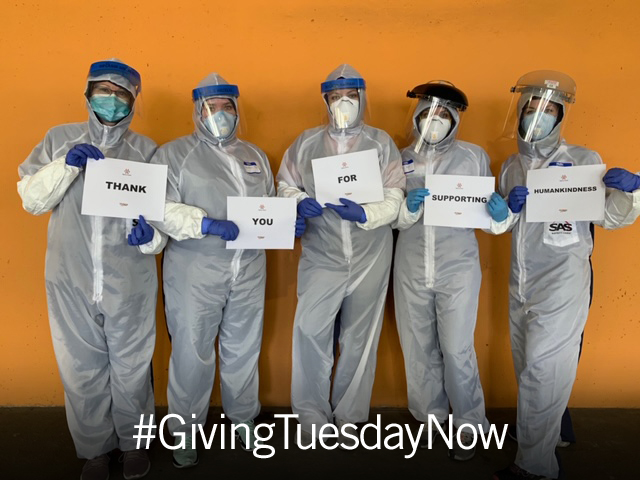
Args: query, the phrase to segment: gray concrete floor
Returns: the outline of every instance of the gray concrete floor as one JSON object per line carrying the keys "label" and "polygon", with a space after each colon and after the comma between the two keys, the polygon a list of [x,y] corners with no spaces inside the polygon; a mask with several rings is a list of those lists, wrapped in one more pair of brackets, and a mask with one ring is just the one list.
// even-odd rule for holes
{"label": "gray concrete floor", "polygon": [[[282,420],[272,418],[274,413],[289,413],[289,409],[266,409],[256,423],[276,423],[274,436],[269,443],[275,447],[275,455],[269,459],[259,459],[241,450],[221,449],[218,435],[211,450],[199,449],[201,463],[193,469],[177,470],[171,465],[171,453],[156,439],[149,450],[152,467],[147,479],[239,479],[303,478],[307,479],[376,478],[418,478],[422,480],[490,479],[493,471],[504,467],[513,460],[518,445],[508,437],[500,451],[493,441],[491,449],[478,448],[475,458],[467,462],[454,462],[448,458],[446,445],[440,439],[432,449],[419,449],[413,458],[404,459],[412,450],[367,450],[361,447],[355,451],[333,450],[302,451],[294,446],[284,450],[284,425]],[[0,408],[1,443],[0,479],[79,479],[83,462],[76,455],[67,426],[63,408]],[[640,427],[640,409],[571,409],[578,442],[559,451],[567,479],[640,480],[640,455],[636,441]],[[418,425],[406,410],[392,409],[374,409],[369,422],[375,422],[376,414],[381,414],[383,426],[392,423]],[[515,409],[495,409],[488,412],[488,419],[502,430],[501,426],[515,419]],[[110,479],[115,480],[123,478],[117,451],[112,454]],[[220,409],[212,407],[205,433],[210,434],[213,422],[220,423]],[[370,431],[366,441],[375,443],[375,432]],[[158,415],[166,415],[166,409],[158,408]]]}

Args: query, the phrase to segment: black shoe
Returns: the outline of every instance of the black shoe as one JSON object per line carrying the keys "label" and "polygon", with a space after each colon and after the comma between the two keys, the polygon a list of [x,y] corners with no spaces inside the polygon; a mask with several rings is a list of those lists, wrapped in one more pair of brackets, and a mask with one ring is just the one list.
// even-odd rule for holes
{"label": "black shoe", "polygon": [[110,460],[108,454],[104,454],[86,461],[82,469],[81,480],[109,480],[109,466]]}
{"label": "black shoe", "polygon": [[[507,434],[509,438],[516,442],[518,441],[517,436],[517,428],[515,424],[508,424]],[[562,438],[559,438],[556,447],[561,448],[565,448],[571,445],[573,442],[563,440]]]}
{"label": "black shoe", "polygon": [[515,464],[512,464],[505,469],[497,471],[493,474],[493,480],[553,480],[543,476],[532,474],[522,469]]}

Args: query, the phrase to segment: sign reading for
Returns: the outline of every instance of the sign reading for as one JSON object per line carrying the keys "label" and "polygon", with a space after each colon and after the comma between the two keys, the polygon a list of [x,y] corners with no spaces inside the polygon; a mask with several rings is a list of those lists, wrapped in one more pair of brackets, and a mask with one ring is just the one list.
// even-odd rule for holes
{"label": "sign reading for", "polygon": [[325,203],[340,204],[339,198],[346,198],[360,204],[384,201],[383,187],[377,150],[371,148],[370,150],[320,158],[312,160],[316,200],[324,207]]}

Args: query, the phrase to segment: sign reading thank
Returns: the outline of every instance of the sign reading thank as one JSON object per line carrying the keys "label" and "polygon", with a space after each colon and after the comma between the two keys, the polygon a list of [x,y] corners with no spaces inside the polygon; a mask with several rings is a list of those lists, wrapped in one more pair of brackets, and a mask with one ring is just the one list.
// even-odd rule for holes
{"label": "sign reading thank", "polygon": [[99,160],[89,159],[86,166],[81,214],[109,217],[136,219],[142,214],[147,220],[156,221],[164,221],[164,215],[167,175],[167,166],[109,158]]}

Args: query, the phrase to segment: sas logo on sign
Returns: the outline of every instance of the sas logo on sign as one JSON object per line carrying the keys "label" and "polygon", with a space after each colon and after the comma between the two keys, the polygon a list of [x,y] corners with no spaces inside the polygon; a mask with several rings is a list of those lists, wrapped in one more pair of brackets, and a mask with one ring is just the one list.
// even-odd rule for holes
{"label": "sas logo on sign", "polygon": [[549,226],[549,230],[552,232],[564,231],[565,232],[570,232],[574,229],[573,228],[571,223],[567,221],[568,222],[560,223],[551,223]]}
{"label": "sas logo on sign", "polygon": [[348,163],[346,162],[342,162],[341,168],[343,169],[347,169],[348,167]]}
{"label": "sas logo on sign", "polygon": [[123,175],[124,176],[131,176],[130,171],[129,169],[125,169]]}
{"label": "sas logo on sign", "polygon": [[568,180],[568,176],[566,175],[561,175],[560,180],[560,182],[567,182]]}
{"label": "sas logo on sign", "polygon": [[264,204],[260,204],[262,205],[259,205],[259,211],[263,211],[262,212],[266,211],[265,205]]}
{"label": "sas logo on sign", "polygon": [[456,189],[463,189],[463,184],[461,183],[457,183]]}

